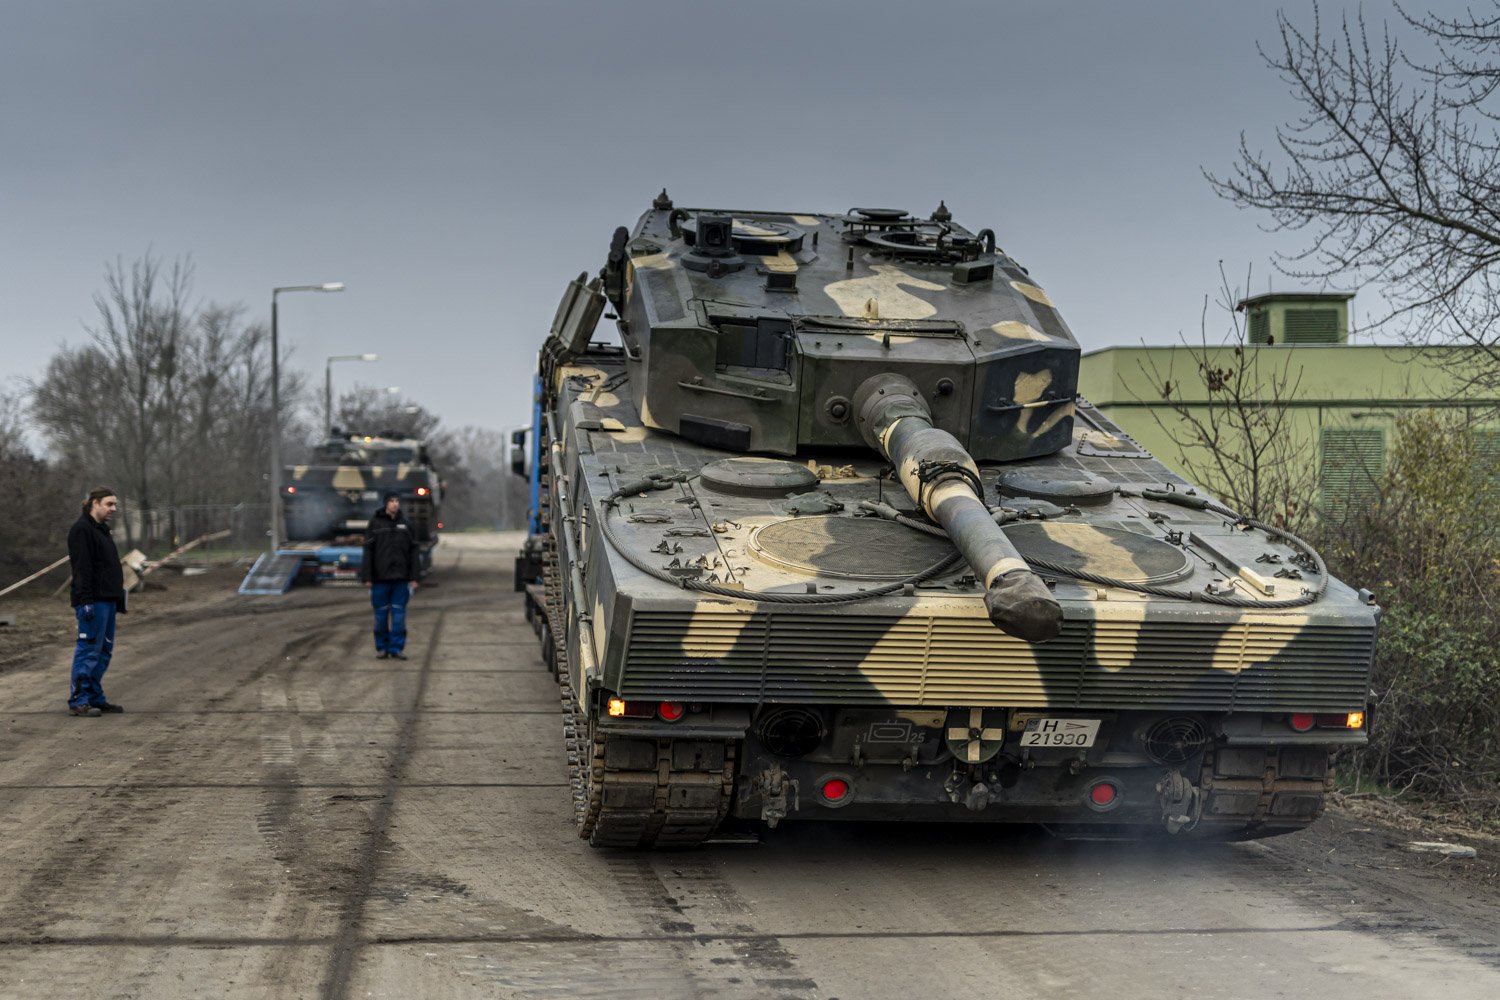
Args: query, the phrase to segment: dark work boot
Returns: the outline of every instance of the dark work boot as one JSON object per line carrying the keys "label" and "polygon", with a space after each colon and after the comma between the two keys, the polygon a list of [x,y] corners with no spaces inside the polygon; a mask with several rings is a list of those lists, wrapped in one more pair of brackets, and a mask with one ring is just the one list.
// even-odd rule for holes
{"label": "dark work boot", "polygon": [[69,706],[69,714],[81,717],[99,717],[103,714],[100,708],[90,705],[79,705],[77,706]]}
{"label": "dark work boot", "polygon": [[403,661],[408,660],[408,657],[402,651],[395,651],[389,654],[391,658]]}
{"label": "dark work boot", "polygon": [[124,712],[124,707],[114,703],[105,702],[94,706],[104,713],[109,714],[116,714]]}

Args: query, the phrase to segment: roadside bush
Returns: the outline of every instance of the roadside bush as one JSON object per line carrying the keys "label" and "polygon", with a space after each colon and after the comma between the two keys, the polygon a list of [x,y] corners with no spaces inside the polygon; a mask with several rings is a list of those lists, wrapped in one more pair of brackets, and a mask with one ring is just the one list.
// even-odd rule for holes
{"label": "roadside bush", "polygon": [[1374,507],[1322,524],[1321,546],[1335,575],[1373,590],[1384,609],[1377,652],[1370,745],[1352,761],[1359,777],[1462,803],[1483,813],[1500,814],[1500,597],[1500,478],[1480,439],[1464,424],[1429,411],[1401,417]]}
{"label": "roadside bush", "polygon": [[[87,489],[69,481],[70,477],[32,453],[25,441],[20,418],[20,400],[13,394],[0,392],[0,496],[5,498],[5,529],[0,535],[0,589],[66,555],[66,533],[78,510],[78,502]],[[58,569],[59,580],[66,569]]]}

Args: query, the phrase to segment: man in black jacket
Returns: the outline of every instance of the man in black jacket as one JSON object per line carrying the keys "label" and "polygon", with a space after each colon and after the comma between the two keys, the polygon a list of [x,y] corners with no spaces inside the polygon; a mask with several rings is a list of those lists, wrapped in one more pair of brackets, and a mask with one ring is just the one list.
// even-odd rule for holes
{"label": "man in black jacket", "polygon": [[360,576],[366,587],[370,588],[375,617],[374,636],[377,658],[407,660],[404,650],[406,636],[406,606],[412,593],[417,589],[420,566],[419,547],[415,536],[400,510],[400,497],[396,491],[384,493],[384,505],[370,520],[366,529]]}
{"label": "man in black jacket", "polygon": [[124,709],[107,701],[102,689],[102,678],[110,663],[114,641],[116,615],[126,613],[126,597],[120,560],[108,523],[118,509],[118,500],[112,489],[95,488],[83,502],[81,516],[72,526],[68,535],[68,550],[72,573],[71,598],[78,624],[78,634],[71,674],[71,690],[68,704],[71,715],[96,718],[105,713],[120,713]]}

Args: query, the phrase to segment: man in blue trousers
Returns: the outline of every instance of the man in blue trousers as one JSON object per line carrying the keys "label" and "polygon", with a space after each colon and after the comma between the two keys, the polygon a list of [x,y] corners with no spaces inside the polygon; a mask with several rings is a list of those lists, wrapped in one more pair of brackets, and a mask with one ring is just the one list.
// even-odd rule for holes
{"label": "man in blue trousers", "polygon": [[378,659],[392,658],[406,661],[404,650],[406,638],[406,607],[412,593],[417,589],[420,566],[419,545],[400,509],[400,496],[395,490],[384,493],[384,505],[370,520],[366,529],[360,576],[366,587],[370,589],[375,618],[374,639]]}
{"label": "man in blue trousers", "polygon": [[116,615],[126,613],[126,597],[120,560],[108,523],[118,509],[119,503],[113,489],[95,488],[82,503],[81,517],[71,526],[68,536],[68,550],[72,574],[71,599],[77,621],[77,639],[71,674],[71,688],[68,704],[70,714],[82,717],[98,717],[105,713],[124,712],[121,706],[108,702],[102,689],[102,678],[110,663],[114,641]]}

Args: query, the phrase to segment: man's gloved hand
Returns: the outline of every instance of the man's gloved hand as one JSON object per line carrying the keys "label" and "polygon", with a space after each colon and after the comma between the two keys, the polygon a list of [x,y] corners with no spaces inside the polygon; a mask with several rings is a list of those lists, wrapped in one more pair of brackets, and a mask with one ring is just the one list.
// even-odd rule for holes
{"label": "man's gloved hand", "polygon": [[85,621],[92,621],[95,614],[95,608],[93,603],[89,603],[79,606]]}

